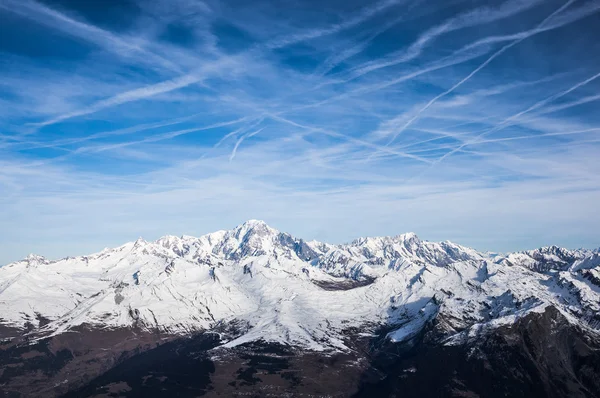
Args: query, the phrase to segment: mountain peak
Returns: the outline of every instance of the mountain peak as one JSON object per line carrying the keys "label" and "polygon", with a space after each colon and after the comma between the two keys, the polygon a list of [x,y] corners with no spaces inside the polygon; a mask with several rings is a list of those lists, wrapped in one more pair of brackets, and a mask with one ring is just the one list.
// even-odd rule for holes
{"label": "mountain peak", "polygon": [[135,248],[145,246],[148,242],[144,239],[141,237],[140,237],[134,242],[133,247]]}
{"label": "mountain peak", "polygon": [[239,228],[243,227],[248,228],[270,228],[266,222],[262,220],[255,219],[251,219],[246,221],[237,227],[236,229]]}
{"label": "mountain peak", "polygon": [[420,238],[418,237],[416,233],[412,232],[408,232],[397,236],[400,240],[407,242],[420,242]]}
{"label": "mountain peak", "polygon": [[32,267],[36,267],[41,265],[45,265],[50,263],[49,260],[42,256],[31,253],[21,261],[21,262],[25,264],[27,268]]}
{"label": "mountain peak", "polygon": [[372,244],[382,243],[391,241],[402,242],[413,242],[417,243],[421,241],[417,235],[413,232],[409,232],[401,234],[392,237],[387,236],[369,237],[361,237],[356,239],[351,242],[351,245],[356,245],[360,246]]}
{"label": "mountain peak", "polygon": [[241,238],[245,236],[249,233],[252,233],[252,235],[259,235],[264,236],[280,232],[271,227],[264,221],[260,220],[251,219],[238,226],[233,229],[235,236]]}
{"label": "mountain peak", "polygon": [[30,263],[47,263],[48,261],[45,257],[31,253],[31,254],[28,255],[24,260]]}
{"label": "mountain peak", "polygon": [[41,260],[45,259],[45,257],[31,253],[25,257],[25,260]]}

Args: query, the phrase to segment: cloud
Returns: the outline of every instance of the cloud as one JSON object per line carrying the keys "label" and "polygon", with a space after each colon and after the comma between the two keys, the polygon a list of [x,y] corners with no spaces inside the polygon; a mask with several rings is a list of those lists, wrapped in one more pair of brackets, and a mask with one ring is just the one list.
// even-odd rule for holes
{"label": "cloud", "polygon": [[[127,15],[128,25],[117,30],[104,13],[86,20],[78,3],[59,8],[30,0],[1,4],[0,13],[28,21],[12,28],[24,47],[6,47],[0,62],[0,222],[4,228],[0,263],[34,252],[55,256],[81,254],[142,236],[152,239],[167,233],[196,235],[232,226],[249,218],[261,218],[298,236],[340,242],[362,235],[387,235],[413,230],[428,240],[449,239],[482,249],[515,250],[544,244],[595,245],[599,192],[598,135],[600,116],[593,112],[599,84],[595,47],[597,2],[508,1],[486,5],[458,2],[450,6],[385,0],[368,5],[330,2],[318,12],[302,0],[295,9],[263,0],[236,8],[225,0],[139,3],[139,13]],[[74,38],[94,50],[79,57],[67,57]],[[39,54],[27,48],[32,31],[41,49]]]}
{"label": "cloud", "polygon": [[364,22],[375,15],[403,2],[399,0],[383,0],[372,6],[366,7],[357,14],[348,18],[342,22],[324,28],[309,30],[275,39],[266,43],[266,48],[273,49],[289,46],[289,45],[333,34],[360,24]]}
{"label": "cloud", "polygon": [[[523,115],[539,108],[546,104],[562,97],[586,85],[600,77],[600,73],[598,73],[574,85],[566,90],[562,91],[542,100],[537,102],[524,110],[512,115],[499,124],[490,129],[483,132],[476,136],[472,142],[465,142],[458,147],[440,157],[434,164],[435,165],[440,163],[446,159],[472,143],[477,143],[479,139],[485,136],[490,135],[499,131],[514,123]],[[554,135],[566,135],[569,133],[563,133],[561,134],[551,134]],[[596,129],[590,129],[586,131],[593,131]],[[548,134],[541,136],[549,136]]]}
{"label": "cloud", "polygon": [[244,135],[239,138],[236,142],[229,158],[230,163],[233,159],[234,159],[237,152],[237,150],[240,145],[244,140],[252,137],[256,135],[265,129],[263,128],[260,129],[255,131]]}
{"label": "cloud", "polygon": [[386,146],[390,145],[398,136],[416,120],[420,117],[420,115],[439,100],[444,97],[450,94],[469,80],[476,74],[488,65],[495,59],[511,48],[515,46],[527,38],[537,33],[547,22],[573,4],[576,0],[570,0],[547,17],[541,22],[529,33],[515,40],[496,51],[481,64],[462,79],[445,91],[434,97],[420,109],[399,129],[394,133],[387,143]]}
{"label": "cloud", "polygon": [[42,127],[54,124],[76,117],[91,114],[107,108],[123,104],[148,98],[160,94],[165,93],[185,87],[202,81],[204,75],[200,72],[185,75],[173,79],[127,91],[97,102],[85,108],[72,112],[67,113],[34,125],[37,127]]}
{"label": "cloud", "polygon": [[162,67],[170,70],[181,71],[177,64],[147,49],[142,44],[134,42],[133,38],[122,38],[110,32],[84,22],[77,20],[58,11],[33,0],[7,0],[1,3],[0,7],[4,9],[66,33],[75,37],[83,39],[101,47],[109,52],[113,52],[124,58],[131,58],[133,55],[137,61],[151,64],[158,64]]}
{"label": "cloud", "polygon": [[[200,82],[212,73],[220,72],[239,57],[231,57],[223,56],[212,63],[207,64],[196,71],[154,84],[127,91],[97,102],[84,108],[58,116],[40,123],[36,123],[35,127],[42,127],[61,122],[65,120],[98,112],[104,109],[147,98],[180,89]],[[57,20],[58,24],[50,24],[55,28],[62,29],[66,26],[74,28],[66,30],[70,33],[79,35],[96,43],[104,45],[109,49],[116,50],[120,53],[138,52],[153,59],[158,59],[159,63],[164,64],[172,70],[182,70],[173,63],[139,46],[128,44],[128,40],[123,40],[116,36],[95,27],[72,19],[58,12],[33,1],[27,0],[27,3],[10,3],[11,7],[4,5],[7,9],[25,16],[35,18],[38,22],[49,23],[45,18],[38,19],[36,15],[41,14],[45,17],[51,17],[50,21]],[[263,48],[274,49],[288,46],[292,44],[331,34],[356,25],[391,6],[397,4],[398,0],[386,0],[371,7],[367,8],[358,15],[343,23],[334,25],[326,29],[321,29],[283,37],[269,42],[258,48],[249,49],[250,56]]]}
{"label": "cloud", "polygon": [[506,18],[527,10],[540,3],[540,1],[530,1],[512,0],[502,4],[496,8],[482,7],[462,14],[446,21],[442,24],[429,29],[407,48],[396,52],[386,57],[385,61],[371,61],[352,69],[351,76],[346,78],[346,81],[355,79],[373,71],[407,62],[415,59],[421,55],[426,46],[444,34],[470,27],[487,24]]}

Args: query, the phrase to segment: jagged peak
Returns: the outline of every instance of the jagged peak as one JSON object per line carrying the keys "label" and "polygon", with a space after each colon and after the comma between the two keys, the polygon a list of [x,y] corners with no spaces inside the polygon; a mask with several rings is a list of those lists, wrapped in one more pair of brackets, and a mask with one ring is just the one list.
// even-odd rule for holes
{"label": "jagged peak", "polygon": [[417,235],[416,233],[412,232],[406,232],[408,233],[401,234],[396,236],[396,239],[403,240],[401,241],[421,242],[421,240]]}
{"label": "jagged peak", "polygon": [[356,238],[348,246],[362,246],[371,243],[383,243],[387,241],[413,242],[421,242],[420,238],[413,232],[409,232],[401,234],[394,236],[377,236],[373,237],[369,236]]}
{"label": "jagged peak", "polygon": [[[270,227],[264,220],[250,219],[232,229],[217,231],[197,237],[186,235],[179,237],[175,235],[165,235],[150,243],[141,237],[134,241],[113,249],[104,249],[100,254],[133,249],[136,253],[141,250],[148,250],[152,253],[159,253],[159,247],[165,248],[179,256],[193,257],[214,256],[228,258],[250,255],[279,253],[288,250],[299,250],[292,242],[301,242],[320,256],[332,260],[339,257],[356,257],[357,261],[364,261],[365,257],[375,265],[373,258],[382,264],[393,256],[411,258],[422,257],[426,261],[438,261],[449,256],[456,259],[468,258],[493,257],[494,263],[529,264],[552,261],[557,264],[567,264],[599,252],[598,250],[580,249],[572,250],[553,245],[526,251],[503,254],[479,252],[474,249],[456,244],[450,241],[432,242],[420,239],[416,233],[408,232],[394,236],[360,237],[350,243],[337,245],[316,241],[304,241]],[[21,262],[28,264],[44,264],[49,262],[45,257],[31,254]]]}
{"label": "jagged peak", "polygon": [[549,252],[553,253],[557,252],[570,251],[567,249],[565,249],[555,245],[552,245],[548,246],[543,246],[537,249],[531,250],[531,252]]}
{"label": "jagged peak", "polygon": [[184,239],[183,236],[181,237],[173,235],[165,235],[153,242],[161,245],[165,245],[171,243],[178,242]]}
{"label": "jagged peak", "polygon": [[167,234],[159,238],[157,241],[166,240],[176,240],[183,239],[183,236],[179,237],[181,236]]}
{"label": "jagged peak", "polygon": [[241,224],[234,228],[234,230],[243,229],[261,229],[274,230],[274,228],[270,227],[265,221],[256,219],[250,219]]}
{"label": "jagged peak", "polygon": [[43,256],[38,255],[31,253],[24,258],[24,259],[13,264],[19,263],[24,264],[28,267],[36,267],[34,266],[49,264],[50,262],[48,259]]}
{"label": "jagged peak", "polygon": [[31,253],[25,257],[25,260],[31,261],[32,260],[45,260],[47,259],[43,256],[32,253]]}
{"label": "jagged peak", "polygon": [[49,260],[43,256],[38,255],[31,253],[25,257],[24,261],[28,263],[30,265],[34,265],[45,264],[49,263]]}
{"label": "jagged peak", "polygon": [[550,246],[545,246],[535,249],[522,252],[521,253],[531,256],[542,255],[552,255],[560,257],[571,258],[582,258],[593,252],[585,249],[579,249],[573,250],[554,245]]}
{"label": "jagged peak", "polygon": [[359,246],[364,245],[372,241],[383,239],[380,237],[360,237],[351,241],[349,245],[352,246]]}
{"label": "jagged peak", "polygon": [[251,227],[258,226],[268,226],[266,222],[264,220],[254,219],[250,219],[241,224],[241,225],[246,226],[253,226]]}
{"label": "jagged peak", "polygon": [[140,237],[133,242],[133,248],[138,248],[142,247],[147,246],[148,242],[144,239],[141,237]]}
{"label": "jagged peak", "polygon": [[271,227],[265,222],[261,220],[251,219],[239,225],[232,230],[235,236],[241,238],[249,233],[270,234],[275,234],[279,233],[279,231]]}

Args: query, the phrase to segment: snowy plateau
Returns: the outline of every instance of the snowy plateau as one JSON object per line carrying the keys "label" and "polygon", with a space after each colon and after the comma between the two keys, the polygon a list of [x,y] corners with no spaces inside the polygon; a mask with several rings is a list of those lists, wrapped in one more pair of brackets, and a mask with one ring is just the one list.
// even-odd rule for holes
{"label": "snowy plateau", "polygon": [[42,335],[56,335],[83,324],[106,329],[134,325],[173,334],[184,334],[215,329],[220,325],[234,322],[243,326],[243,334],[223,344],[230,346],[258,340],[294,345],[313,350],[345,350],[344,331],[351,328],[369,331],[378,324],[392,326],[387,337],[397,342],[409,339],[436,318],[448,344],[473,337],[533,312],[543,312],[546,307],[553,306],[571,322],[592,333],[600,332],[600,252],[584,250],[572,250],[550,247],[524,252],[493,256],[448,242],[435,243],[421,240],[411,233],[390,237],[360,238],[349,244],[334,245],[313,241],[307,242],[276,230],[261,221],[251,220],[229,231],[220,231],[196,238],[189,236],[165,236],[151,243],[142,239],[95,254],[53,261],[34,255],[0,268],[0,323],[6,326],[34,329]]}

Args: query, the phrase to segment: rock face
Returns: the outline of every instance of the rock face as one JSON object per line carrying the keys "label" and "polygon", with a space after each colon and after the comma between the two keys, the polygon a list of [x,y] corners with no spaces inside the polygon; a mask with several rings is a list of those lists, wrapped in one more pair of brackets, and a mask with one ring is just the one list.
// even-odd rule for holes
{"label": "rock face", "polygon": [[98,395],[133,396],[212,395],[231,396],[239,393],[259,395],[387,396],[599,396],[595,374],[599,374],[600,296],[600,259],[599,252],[548,247],[525,252],[491,256],[450,242],[427,242],[410,233],[391,237],[361,238],[344,245],[309,242],[275,230],[261,221],[251,220],[230,231],[220,231],[197,238],[167,236],[151,243],[142,239],[92,255],[53,261],[35,255],[0,268],[0,391],[6,396],[91,396]]}
{"label": "rock face", "polygon": [[435,343],[437,334],[435,322],[422,332],[413,345],[394,345],[384,340],[375,350],[374,359],[365,373],[357,397],[388,396],[495,397],[600,397],[600,381],[597,377],[600,367],[600,341],[571,323],[554,307],[549,307],[542,313],[529,314],[510,325],[505,325],[473,338],[446,344]]}

